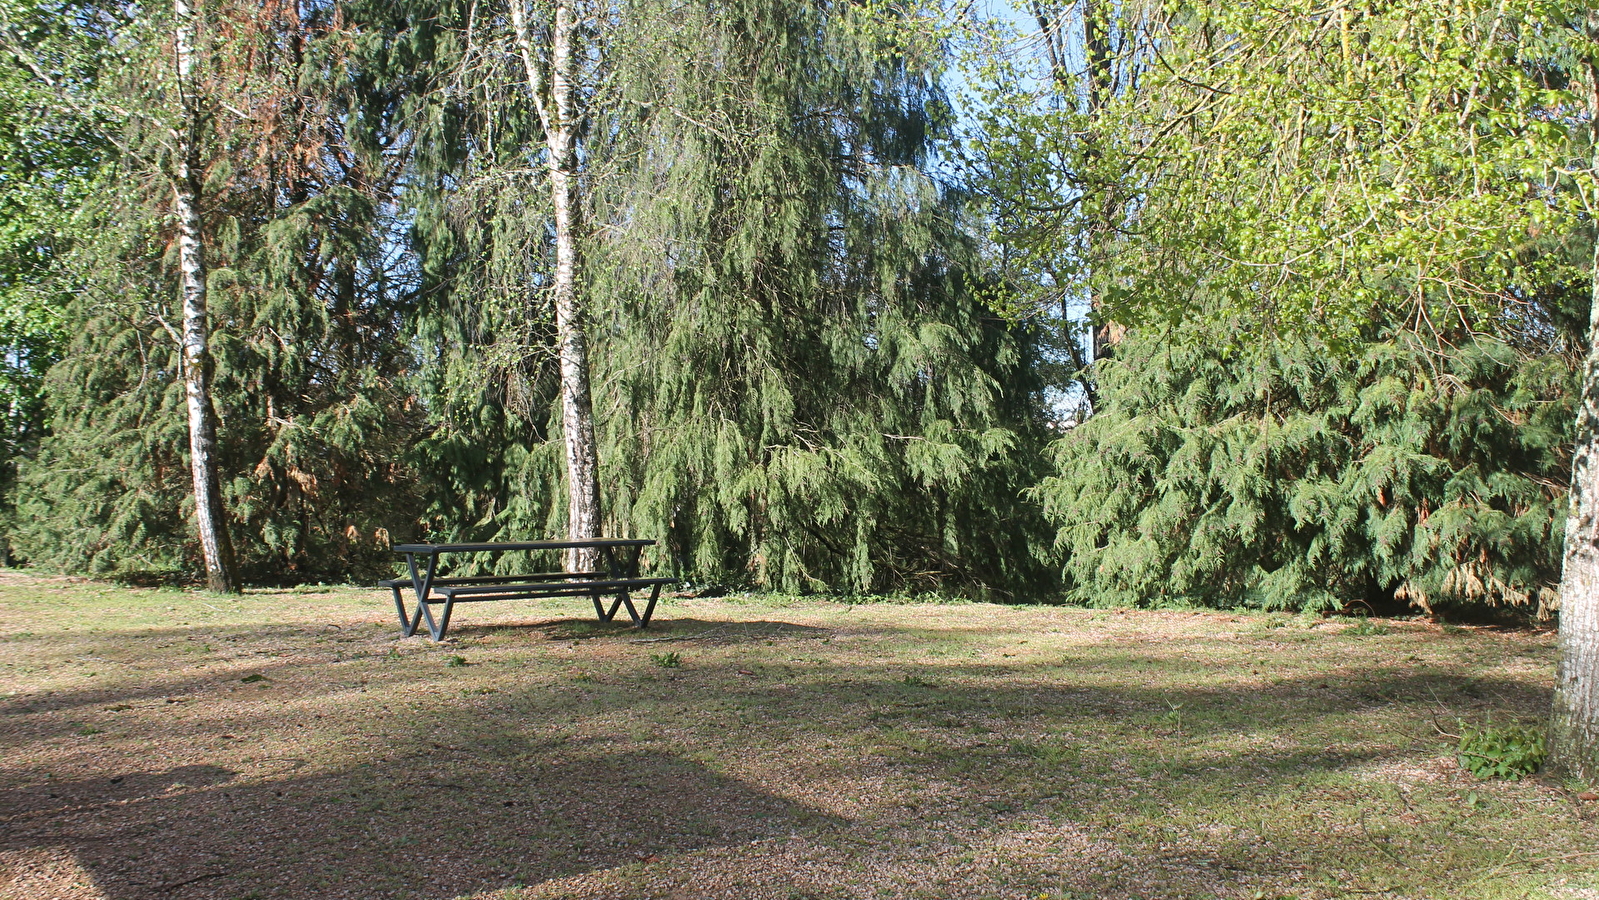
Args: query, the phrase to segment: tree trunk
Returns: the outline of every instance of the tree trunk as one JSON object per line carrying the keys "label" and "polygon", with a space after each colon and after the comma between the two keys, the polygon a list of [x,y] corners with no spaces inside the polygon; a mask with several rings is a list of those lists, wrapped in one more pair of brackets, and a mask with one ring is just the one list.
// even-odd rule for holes
{"label": "tree trunk", "polygon": [[[550,37],[549,76],[550,104],[543,104],[540,68],[519,0],[512,0],[513,24],[546,139],[556,242],[556,265],[553,284],[562,396],[562,418],[568,489],[568,535],[571,540],[598,538],[601,530],[598,458],[588,366],[584,306],[581,294],[578,236],[580,209],[577,134],[582,115],[578,107],[576,37],[579,23],[569,0],[556,0]],[[590,550],[575,550],[568,554],[567,565],[572,572],[595,569],[598,555]]]}
{"label": "tree trunk", "polygon": [[[1114,11],[1094,0],[1085,0],[1077,6],[1082,23],[1081,50],[1084,66],[1081,85],[1065,64],[1070,55],[1060,9],[1045,6],[1040,0],[1031,0],[1030,9],[1040,28],[1040,37],[1051,77],[1063,96],[1079,106],[1084,116],[1082,190],[1081,204],[1086,213],[1084,251],[1088,268],[1098,266],[1118,208],[1114,193],[1103,170],[1102,119],[1104,108],[1116,91],[1116,62],[1111,46]],[[1124,338],[1126,327],[1104,318],[1102,295],[1091,270],[1085,284],[1089,310],[1087,360],[1089,364],[1111,357],[1114,346]],[[1096,376],[1088,365],[1080,365],[1080,381],[1090,399],[1090,411],[1098,409]],[[1062,325],[1068,345],[1074,346],[1079,337],[1062,299]],[[1074,365],[1079,354],[1073,353]]]}
{"label": "tree trunk", "polygon": [[[1084,188],[1083,203],[1092,216],[1088,224],[1087,254],[1089,267],[1097,266],[1104,257],[1104,246],[1111,230],[1116,212],[1115,194],[1104,171],[1104,108],[1116,89],[1115,61],[1110,48],[1111,13],[1105,6],[1091,0],[1085,0],[1080,6],[1082,19],[1087,91],[1087,134],[1088,186]],[[1096,362],[1112,357],[1114,347],[1124,336],[1126,327],[1105,318],[1101,291],[1092,272],[1088,285],[1091,321],[1091,359]]]}
{"label": "tree trunk", "polygon": [[199,209],[201,192],[198,155],[198,112],[190,89],[195,50],[194,14],[188,0],[174,0],[175,28],[174,40],[181,119],[175,137],[174,196],[179,228],[178,244],[183,314],[181,355],[189,422],[190,459],[198,535],[200,539],[209,589],[230,594],[238,591],[232,545],[226,527],[216,463],[216,426],[210,386],[211,369],[207,314],[207,280]]}
{"label": "tree trunk", "polygon": [[1552,765],[1590,784],[1599,784],[1599,244],[1595,244],[1593,305],[1589,328],[1589,349],[1584,365],[1577,425],[1569,511],[1566,526],[1558,637],[1560,657],[1556,676],[1551,733]]}
{"label": "tree trunk", "polygon": [[[1577,418],[1568,516],[1565,533],[1558,636],[1559,657],[1553,698],[1550,734],[1551,768],[1568,774],[1590,785],[1599,784],[1599,240],[1595,241],[1591,263],[1591,303],[1587,353],[1584,363]],[[1586,59],[1590,90],[1590,127],[1599,147],[1599,60]],[[1586,23],[1589,39],[1599,38],[1599,12],[1590,12]],[[1599,184],[1599,148],[1590,162],[1592,184]]]}

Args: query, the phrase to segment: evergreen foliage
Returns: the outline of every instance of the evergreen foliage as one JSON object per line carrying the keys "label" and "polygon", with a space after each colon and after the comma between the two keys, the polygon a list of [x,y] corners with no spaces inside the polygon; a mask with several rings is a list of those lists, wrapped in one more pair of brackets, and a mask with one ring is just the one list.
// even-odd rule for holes
{"label": "evergreen foliage", "polygon": [[[387,4],[348,4],[305,10],[290,6],[214,8],[208,12],[205,83],[215,96],[207,179],[216,393],[227,504],[244,577],[256,581],[361,576],[386,563],[386,530],[406,531],[415,508],[413,479],[402,464],[410,405],[399,380],[409,361],[399,331],[405,293],[387,236],[404,167],[399,111],[416,90],[417,44],[430,38]],[[188,525],[183,402],[170,323],[175,320],[167,197],[150,174],[162,164],[157,119],[125,112],[110,187],[91,208],[99,237],[72,260],[76,294],[65,314],[74,341],[49,378],[54,433],[25,477],[20,548],[35,563],[76,571],[144,577],[183,577],[195,571],[196,551]],[[134,63],[121,77],[89,85],[85,101],[120,110],[161,109],[158,28],[136,17],[124,22],[115,40]]]}
{"label": "evergreen foliage", "polygon": [[0,97],[0,411],[0,560],[9,560],[19,465],[33,456],[48,427],[43,376],[60,357],[66,344],[61,312],[70,298],[62,279],[63,261],[85,233],[85,221],[76,212],[101,187],[99,166],[109,151],[92,118],[59,116],[59,95],[49,82],[92,79],[102,63],[101,37],[72,23],[76,5],[13,0],[0,7]]}
{"label": "evergreen foliage", "polygon": [[1441,354],[1392,333],[1370,341],[1358,356],[1335,354],[1306,339],[1259,342],[1232,352],[1152,328],[1135,332],[1101,368],[1103,409],[1054,445],[1059,472],[1038,489],[1058,532],[1070,597],[1094,605],[1192,604],[1334,611],[1398,599],[1428,612],[1479,605],[1508,605],[1543,619],[1551,614],[1558,585],[1578,353],[1569,334],[1556,336],[1535,353],[1481,338]]}
{"label": "evergreen foliage", "polygon": [[[909,60],[871,38],[863,13],[850,7],[718,1],[688,8],[633,4],[605,47],[609,77],[591,106],[599,112],[587,145],[593,235],[584,247],[607,530],[663,538],[666,556],[655,563],[699,582],[856,591],[952,589],[1007,595],[1048,581],[1035,559],[1041,521],[1022,493],[1034,476],[1042,419],[1030,373],[1030,338],[989,315],[967,287],[976,274],[959,195],[941,190],[926,173],[927,159],[948,127],[948,110],[934,82],[936,60]],[[467,217],[431,245],[488,260],[482,282],[457,284],[456,292],[509,293],[519,302],[457,306],[474,318],[450,332],[479,336],[477,361],[499,378],[445,375],[435,386],[461,390],[427,405],[448,411],[426,446],[452,475],[446,497],[474,514],[453,519],[452,537],[545,534],[559,521],[558,455],[547,309],[539,290],[550,252],[526,185],[485,161],[480,179],[493,220]],[[525,133],[488,113],[479,113],[478,153]],[[479,449],[509,431],[520,433],[530,447],[485,466]],[[528,275],[500,262],[520,251],[537,260]],[[1010,510],[998,526],[984,514],[995,507]]]}
{"label": "evergreen foliage", "polygon": [[[612,186],[607,219],[633,225],[596,248],[594,263],[612,298],[602,314],[613,329],[596,381],[612,387],[617,404],[606,422],[616,516],[641,533],[661,534],[687,573],[795,590],[914,591],[944,588],[1001,594],[1039,589],[1036,513],[1023,498],[1041,435],[1029,340],[986,312],[968,288],[978,275],[959,194],[940,189],[926,173],[928,158],[948,136],[950,113],[936,82],[938,59],[903,54],[874,38],[868,15],[848,5],[815,6],[747,0],[707,4],[669,29],[654,29],[638,56],[655,76],[633,78],[619,110],[653,109],[643,127],[618,132],[615,158],[649,160]],[[679,34],[698,34],[706,52],[675,53]],[[744,86],[737,92],[711,90],[719,78]]]}
{"label": "evergreen foliage", "polygon": [[[583,265],[606,533],[662,539],[650,565],[700,584],[857,592],[951,591],[1005,600],[1053,597],[1063,572],[1072,598],[1091,604],[1178,603],[1329,609],[1395,598],[1429,610],[1478,603],[1547,610],[1556,581],[1582,302],[1565,285],[1587,245],[1566,203],[1537,218],[1550,249],[1507,238],[1455,269],[1471,310],[1497,297],[1496,341],[1455,335],[1450,354],[1348,315],[1328,327],[1341,352],[1251,326],[1329,309],[1403,304],[1427,291],[1396,262],[1415,235],[1293,275],[1291,291],[1197,264],[1192,242],[1221,236],[1241,249],[1240,216],[1288,215],[1262,246],[1319,266],[1282,242],[1321,208],[1232,204],[1207,223],[1192,214],[1221,189],[1249,197],[1251,163],[1208,160],[1215,178],[1180,189],[1117,154],[1150,134],[1115,131],[1117,114],[1147,125],[1164,101],[1131,94],[1095,111],[1096,144],[1081,145],[1071,115],[1040,116],[1038,97],[993,110],[990,198],[1033,213],[1039,184],[1080,193],[1073,179],[1127,177],[1115,196],[1157,191],[1128,207],[1147,227],[1138,246],[1111,235],[1106,211],[1043,217],[989,255],[977,199],[933,174],[952,157],[954,116],[939,84],[946,49],[880,4],[630,0],[597,6],[584,40]],[[533,539],[564,534],[567,515],[551,285],[554,256],[546,152],[504,9],[493,4],[217,2],[201,9],[214,381],[230,527],[246,581],[366,579],[389,565],[391,539]],[[163,186],[168,78],[163,11],[109,0],[69,6],[91,29],[51,30],[49,15],[6,19],[7,50],[24,34],[70,78],[50,86],[23,68],[0,75],[0,236],[13,250],[0,270],[0,329],[9,345],[10,456],[23,464],[13,539],[31,562],[83,573],[186,580],[197,572],[178,355],[170,189]],[[1144,327],[1095,366],[1096,414],[1053,444],[1042,397],[1048,355],[1076,345],[1044,327],[1082,291],[1101,291],[1128,310],[1174,309],[1212,326]],[[1235,121],[1204,108],[1167,145],[1191,149]],[[994,297],[1028,295],[1058,307],[1021,324],[993,312]],[[1344,161],[1326,123],[1298,148],[1335,175]],[[1315,53],[1341,61],[1336,32],[1315,33]],[[1299,87],[1271,81],[1259,86],[1268,106]],[[1446,167],[1415,183],[1439,192],[1458,172]],[[1500,207],[1477,197],[1468,225]],[[1354,72],[1328,89],[1366,91]],[[1098,227],[1087,266],[1082,229]],[[1336,278],[1356,293],[1328,300]],[[1380,21],[1375,37],[1409,40]]]}
{"label": "evergreen foliage", "polygon": [[[950,119],[936,80],[940,49],[909,55],[883,41],[869,9],[759,2],[617,3],[584,38],[603,78],[582,87],[595,116],[584,140],[587,296],[601,437],[607,532],[664,538],[656,565],[700,582],[856,591],[956,590],[1010,598],[1051,582],[1040,556],[1044,523],[1024,492],[1038,478],[1043,432],[1030,333],[991,316],[970,287],[984,278],[966,232],[965,198],[927,175]],[[350,3],[310,6],[213,3],[201,10],[212,328],[225,502],[243,576],[251,582],[364,577],[385,565],[388,538],[525,538],[563,534],[564,493],[549,287],[552,253],[544,155],[501,9]],[[71,256],[64,319],[72,341],[48,380],[54,431],[25,477],[19,546],[39,565],[122,577],[187,579],[196,571],[176,347],[170,198],[162,185],[165,91],[162,11],[107,3],[96,13],[127,64],[112,77],[75,84],[75,103],[102,111],[113,153],[104,190],[83,210],[94,238]]]}

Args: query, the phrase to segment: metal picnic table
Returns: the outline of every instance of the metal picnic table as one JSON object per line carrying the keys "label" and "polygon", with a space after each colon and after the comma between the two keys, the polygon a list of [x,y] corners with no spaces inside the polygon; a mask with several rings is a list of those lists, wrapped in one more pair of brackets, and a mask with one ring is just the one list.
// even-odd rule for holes
{"label": "metal picnic table", "polygon": [[[642,549],[657,543],[648,539],[589,539],[556,541],[422,544],[399,544],[392,549],[406,557],[408,577],[380,581],[379,586],[391,589],[404,636],[413,636],[424,621],[433,640],[440,641],[447,632],[455,603],[574,596],[590,596],[600,621],[611,622],[619,608],[625,608],[636,628],[647,628],[663,586],[678,579],[637,576]],[[532,574],[438,577],[440,557],[447,554],[569,550],[574,549],[597,549],[605,571],[567,572],[540,572]],[[650,595],[642,614],[634,605],[630,593],[649,587]],[[416,608],[409,612],[402,591],[409,587]],[[432,606],[443,605],[442,613],[435,619]],[[612,599],[607,609],[601,598]]]}

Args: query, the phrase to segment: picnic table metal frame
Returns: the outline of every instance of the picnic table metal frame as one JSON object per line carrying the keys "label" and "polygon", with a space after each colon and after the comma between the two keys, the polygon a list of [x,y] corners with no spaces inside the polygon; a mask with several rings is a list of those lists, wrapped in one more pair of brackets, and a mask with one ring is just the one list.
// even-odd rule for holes
{"label": "picnic table metal frame", "polygon": [[[657,542],[649,539],[592,539],[556,541],[424,544],[420,543],[395,545],[393,551],[405,555],[408,577],[380,581],[380,586],[390,588],[405,638],[415,634],[424,622],[433,641],[443,641],[456,603],[572,596],[590,596],[600,622],[611,622],[621,607],[626,609],[635,628],[647,628],[663,585],[677,582],[672,578],[640,578],[637,573],[642,549]],[[597,549],[606,570],[589,572],[548,572],[519,575],[437,577],[439,558],[443,554],[564,550]],[[650,587],[650,596],[642,613],[633,605],[632,591]],[[410,587],[416,608],[409,612],[401,589]],[[445,607],[436,619],[430,607],[441,604]],[[612,598],[608,608],[601,600]]]}

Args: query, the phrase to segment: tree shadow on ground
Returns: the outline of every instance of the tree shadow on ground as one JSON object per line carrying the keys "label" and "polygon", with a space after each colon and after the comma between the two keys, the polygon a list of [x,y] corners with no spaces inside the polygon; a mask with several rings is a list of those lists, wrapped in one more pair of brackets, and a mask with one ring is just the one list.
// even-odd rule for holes
{"label": "tree shadow on ground", "polygon": [[436,756],[458,755],[449,746],[432,754],[399,755],[383,767],[249,783],[224,767],[182,766],[162,772],[135,771],[8,790],[0,795],[6,828],[0,836],[0,852],[49,848],[66,849],[103,896],[117,900],[219,897],[324,897],[445,898],[655,860],[659,856],[782,836],[828,818],[675,756],[632,752],[579,754],[550,765],[524,758],[444,764]]}
{"label": "tree shadow on ground", "polygon": [[[440,648],[373,635],[346,649],[368,655],[354,662],[307,630],[297,638],[300,658],[254,660],[260,683],[173,671],[163,683],[131,676],[115,686],[54,693],[1,727],[13,774],[0,775],[0,853],[64,848],[107,898],[374,897],[434,900],[630,866],[797,833],[916,872],[915,841],[928,834],[1000,834],[1021,813],[1067,817],[1089,832],[1130,812],[1156,816],[1163,805],[1197,797],[1203,802],[1269,795],[1330,773],[1408,754],[1398,744],[1362,741],[1356,731],[1368,712],[1401,712],[1412,725],[1470,714],[1488,704],[1517,711],[1543,708],[1548,691],[1530,681],[1419,669],[1290,675],[1261,682],[1151,683],[1149,671],[1172,664],[1157,647],[1104,646],[1051,665],[961,661],[939,666],[890,658],[846,662],[814,649],[828,630],[778,621],[726,622],[681,619],[644,633],[573,618],[472,626],[462,646]],[[374,749],[331,771],[286,758],[270,771],[207,760],[206,744],[119,759],[101,774],[42,780],[15,760],[70,736],[65,713],[130,700],[158,705],[178,690],[193,696],[194,728],[282,742],[311,757],[335,743],[365,743]],[[1166,852],[1173,866],[1189,866],[1195,887],[1226,894],[1244,871],[1272,871],[1269,857],[1234,848],[1227,869],[1181,849]],[[822,794],[855,792],[861,815],[793,802],[795,784]],[[312,698],[333,704],[322,733],[296,732],[290,717]],[[788,638],[805,640],[804,663],[735,646]],[[163,722],[151,717],[117,738],[125,748],[160,738]],[[1082,869],[1104,868],[1110,891],[1136,884],[1096,858],[1082,858]],[[661,668],[650,655],[689,646],[680,667]],[[783,877],[769,865],[729,877],[769,881]],[[901,882],[862,882],[860,894],[897,890]],[[1159,738],[1170,758],[1139,758]],[[926,787],[933,800],[896,792]],[[664,636],[682,643],[634,644]]]}

